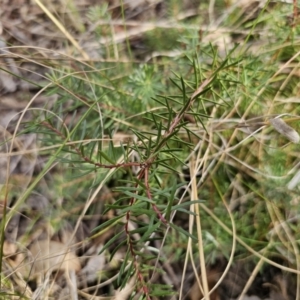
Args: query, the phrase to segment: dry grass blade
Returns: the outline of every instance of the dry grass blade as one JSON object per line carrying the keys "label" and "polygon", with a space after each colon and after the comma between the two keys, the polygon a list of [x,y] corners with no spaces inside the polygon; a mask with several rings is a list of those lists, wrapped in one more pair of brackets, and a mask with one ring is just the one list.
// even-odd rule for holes
{"label": "dry grass blade", "polygon": [[47,8],[40,0],[34,0],[47,15],[52,21],[67,38],[73,45],[81,54],[84,59],[89,60],[89,57],[72,36],[66,29],[57,19]]}
{"label": "dry grass blade", "polygon": [[[198,245],[200,261],[200,266],[201,274],[203,289],[203,295],[205,299],[209,300],[210,298],[209,289],[206,270],[205,260],[204,249],[202,233],[201,224],[200,212],[198,204],[195,204],[196,220],[197,229],[198,241]],[[198,199],[198,195],[196,179],[195,172],[195,160],[193,156],[191,157],[190,166],[190,171],[192,180],[191,191],[192,200],[197,199]]]}
{"label": "dry grass blade", "polygon": [[277,131],[281,134],[287,138],[292,142],[298,144],[300,140],[300,138],[298,132],[284,122],[281,118],[277,117],[278,118],[274,118],[270,119],[270,123],[272,124],[276,131]]}

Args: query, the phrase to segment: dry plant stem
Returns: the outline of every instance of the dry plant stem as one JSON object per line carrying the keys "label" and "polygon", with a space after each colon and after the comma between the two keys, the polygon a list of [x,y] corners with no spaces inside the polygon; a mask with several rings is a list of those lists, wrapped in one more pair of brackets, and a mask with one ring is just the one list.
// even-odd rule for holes
{"label": "dry plant stem", "polygon": [[[278,238],[284,247],[286,247],[287,251],[289,252],[293,251],[292,250],[289,244],[286,240],[286,235],[289,239],[290,237],[287,231],[286,233],[285,227],[283,227],[284,221],[280,218],[279,214],[278,209],[271,201],[267,200],[266,203],[267,208],[273,225],[273,231],[277,233],[276,234]],[[285,232],[283,233],[281,232],[281,228],[282,226]],[[296,258],[297,257],[296,255],[296,251],[295,254]]]}
{"label": "dry plant stem", "polygon": [[[300,55],[300,51],[295,54],[295,55],[279,68],[279,69],[266,83],[262,89],[258,92],[256,96],[249,105],[241,118],[243,120],[245,120],[250,112],[252,107],[254,104],[259,98],[263,93],[268,86],[268,83],[273,81],[275,77],[279,74],[286,68],[288,68],[289,64],[294,60]],[[235,129],[228,143],[228,147],[230,145],[235,138],[237,133],[237,129]],[[216,167],[215,169],[216,171],[219,166],[219,164],[224,160],[224,156],[228,153],[223,153],[220,158],[219,162]],[[258,151],[261,152],[261,145]]]}
{"label": "dry plant stem", "polygon": [[76,275],[74,270],[65,270],[65,278],[67,279],[70,291],[71,300],[78,300],[77,285],[76,279]]}
{"label": "dry plant stem", "polygon": [[[205,173],[207,158],[210,151],[210,143],[213,136],[212,131],[212,127],[210,127],[209,144],[202,158],[201,159],[202,152],[202,148],[203,150],[205,144],[203,141],[206,141],[206,132],[204,132],[203,140],[198,142],[192,153],[189,158],[192,163],[194,160],[194,153],[197,152],[197,161],[196,166],[193,167],[193,175],[191,172],[191,181],[189,185],[192,185],[193,189],[193,184],[196,179],[196,175],[202,167],[203,175],[199,181],[196,187],[204,181],[206,177]],[[185,275],[187,266],[188,259],[188,255],[190,256],[192,267],[200,290],[203,295],[204,293],[199,277],[197,269],[195,265],[191,244],[193,239],[189,238],[188,242],[187,253],[183,273]],[[191,213],[189,220],[189,231],[191,235],[193,233],[194,217]],[[183,275],[180,293],[180,300],[182,296],[182,290],[184,282],[185,277]],[[191,205],[190,208],[191,212],[195,212],[195,205]],[[215,110],[214,106],[212,114],[213,115]],[[210,294],[214,291],[212,290],[209,294]],[[193,191],[192,194],[193,196]]]}
{"label": "dry plant stem", "polygon": [[[183,291],[185,279],[186,272],[187,270],[189,256],[191,258],[191,262],[194,273],[200,290],[203,295],[203,289],[201,283],[199,279],[198,272],[196,266],[194,262],[192,250],[192,240],[189,236],[186,251],[185,259],[183,268],[180,288],[179,295],[179,300],[182,300],[183,295]],[[189,219],[189,233],[192,234],[193,232],[194,218],[196,217],[192,214],[190,214]],[[193,214],[194,212],[194,206],[192,203],[190,206],[190,210]],[[188,190],[187,186],[186,191]],[[190,190],[189,189],[189,194],[190,194]]]}
{"label": "dry plant stem", "polygon": [[[282,72],[285,69],[289,67],[293,60],[295,60],[299,57],[300,53],[300,51],[295,54],[295,55],[279,68],[277,72],[268,80],[268,82],[272,82],[276,76]],[[281,86],[279,90],[276,94],[274,98],[275,100],[277,95],[278,96],[279,91],[282,91],[282,87],[284,87],[286,82],[294,71],[295,69],[294,67],[292,72],[289,71],[289,75],[285,80],[283,84],[283,86]],[[259,96],[265,91],[267,84],[266,84],[264,88],[262,88],[258,95]],[[258,152],[260,157],[260,153],[262,153],[263,149],[262,150],[262,145],[259,145],[259,147]],[[269,107],[267,114],[270,114],[271,110],[273,109],[273,105]],[[248,113],[248,110],[246,110],[245,114]],[[299,64],[298,62],[297,67]]]}
{"label": "dry plant stem", "polygon": [[38,5],[45,13],[51,20],[62,32],[73,45],[80,53],[84,59],[88,60],[89,58],[89,56],[83,50],[72,36],[66,29],[43,4],[40,0],[35,0],[35,1]]}
{"label": "dry plant stem", "polygon": [[264,262],[262,258],[261,258],[258,263],[257,263],[248,280],[242,291],[242,292],[239,297],[238,300],[243,300],[246,295],[247,292],[251,285],[255,279],[262,266]]}
{"label": "dry plant stem", "polygon": [[[209,295],[211,295],[223,281],[229,271],[234,258],[235,251],[236,247],[236,240],[238,239],[236,235],[236,232],[234,220],[229,208],[224,198],[225,197],[221,197],[225,207],[226,207],[229,216],[231,221],[232,227],[232,231],[217,218],[205,205],[201,204],[200,205],[206,213],[209,213],[209,215],[213,216],[214,220],[218,221],[218,222],[224,230],[231,234],[233,238],[231,251],[229,259],[227,265],[220,278],[213,288],[209,291]],[[192,256],[192,253],[191,255],[191,259],[195,274],[197,274],[194,267]],[[205,177],[210,169],[212,168],[208,167],[208,170],[202,175]],[[200,166],[197,168],[197,172],[194,172],[194,176],[195,178],[195,174],[199,171],[202,161],[201,160]],[[197,280],[201,291],[201,285],[199,281],[198,277],[196,277]],[[182,288],[180,291],[180,300],[182,297]],[[187,258],[186,258],[185,262],[185,266],[186,266]],[[193,207],[192,205],[191,211],[193,211]],[[190,181],[189,186],[192,185]],[[183,277],[182,279],[182,286],[183,284]],[[203,182],[204,180],[205,179],[200,180]],[[193,218],[189,219],[193,221]],[[190,243],[187,246],[190,247]],[[175,216],[173,215],[171,219]],[[222,224],[225,226],[223,228]],[[190,231],[191,233],[191,228]]]}
{"label": "dry plant stem", "polygon": [[[282,218],[277,207],[273,204],[271,202],[267,201],[267,206],[269,210],[273,210],[274,214],[275,214],[278,221],[274,222],[273,220],[274,228],[277,232],[278,236],[280,236],[279,234],[279,230],[277,230],[277,228],[276,223],[280,223],[293,248],[296,261],[296,266],[298,271],[300,271],[300,263],[299,259],[300,259],[299,253],[299,249],[297,243],[297,242],[290,231],[290,229],[286,224],[286,223]],[[300,298],[300,288],[299,290],[300,283],[300,275],[298,272],[297,275],[297,286],[296,299],[294,300],[299,300]],[[288,251],[290,251],[287,243],[282,240],[281,240],[283,244],[287,247]]]}
{"label": "dry plant stem", "polygon": [[209,23],[212,24],[213,24],[214,20],[215,22],[214,17],[214,12],[215,0],[210,0],[209,3],[208,14],[209,12]]}
{"label": "dry plant stem", "polygon": [[292,26],[294,30],[296,26],[297,25],[298,13],[298,7],[297,0],[293,0],[293,22]]}
{"label": "dry plant stem", "polygon": [[[216,158],[212,162],[207,168],[205,167],[212,143],[213,134],[213,128],[214,127],[210,126],[210,132],[209,136],[208,145],[202,158],[200,157],[202,153],[202,149],[206,146],[204,142],[202,142],[207,140],[206,136],[206,132],[204,132],[203,141],[201,141],[195,146],[193,153],[197,151],[197,162],[201,162],[196,164],[197,166],[196,170],[194,173],[194,177],[190,177],[192,181],[201,168],[203,168],[203,173],[201,178],[199,181],[199,186],[203,182],[207,176],[209,171],[214,163],[213,162]],[[200,289],[203,294],[203,290],[199,279],[197,270],[195,266],[191,245],[192,241],[189,237],[186,256],[184,265],[183,274],[181,281],[181,286],[179,295],[179,299],[182,299],[182,295],[184,282],[186,271],[188,259],[188,254],[189,254],[194,272]],[[192,235],[193,226],[194,222],[194,216],[190,214],[189,223],[189,231]],[[224,273],[226,275],[229,269],[230,265],[229,263]],[[194,212],[194,205],[190,205],[190,211]],[[216,111],[216,106],[213,109],[212,115],[213,116]],[[185,194],[184,192],[179,202],[180,204]],[[210,295],[217,287],[216,285],[210,292]],[[230,261],[232,261],[234,252],[232,252]],[[186,189],[187,192],[191,183],[191,181]],[[189,158],[190,158],[195,154],[191,154]],[[171,219],[172,219],[175,214],[175,211],[174,214]],[[212,117],[212,121],[214,118]]]}
{"label": "dry plant stem", "polygon": [[[176,29],[180,30],[184,28],[194,30],[199,30],[199,26],[191,25],[186,24],[183,26],[178,23],[179,19],[177,17],[175,22],[169,21],[147,22],[128,21],[124,22],[123,20],[111,20],[107,21],[103,20],[97,21],[97,26],[101,25],[118,26],[128,26],[132,27],[125,32],[120,32],[114,35],[113,39],[110,37],[102,37],[96,42],[104,45],[117,44],[122,42],[133,37],[158,28],[163,29]],[[242,30],[223,27],[223,28],[218,27],[218,25],[214,24],[207,26],[202,23],[201,28],[203,32],[211,32],[228,33],[232,34],[232,32],[248,35],[250,30]]]}
{"label": "dry plant stem", "polygon": [[[203,171],[203,175],[200,180],[199,184],[204,181],[206,177],[205,172],[206,174],[208,173],[203,170],[207,170],[206,165],[207,160],[210,150],[210,146],[212,143],[213,133],[213,129],[211,125],[210,130],[210,131],[207,149],[206,149],[204,154],[202,158],[200,157],[202,152],[202,148],[204,147],[205,143],[201,141],[199,142],[200,144],[200,148],[197,152],[197,167],[195,166],[194,161],[194,152],[192,153],[191,158],[191,162],[194,166],[190,169],[191,175],[192,191],[192,196],[195,188],[193,184],[196,184],[196,194],[198,185],[196,182],[196,175],[202,167]],[[192,240],[189,237],[189,244],[188,251],[190,252],[190,256],[192,264],[195,274],[198,285],[202,294],[205,295],[195,266],[191,245]],[[194,217],[192,214],[190,217],[190,225],[193,226],[194,221]],[[191,211],[195,213],[195,207],[198,205],[191,205]],[[216,111],[216,107],[214,107],[211,116],[214,116],[214,114]],[[206,139],[206,131],[204,134],[203,141],[207,140]],[[210,294],[214,291],[216,287],[215,287],[211,290],[209,294]],[[198,213],[199,217],[200,217],[199,208],[198,206]],[[190,233],[192,234],[192,229],[191,227]],[[194,197],[194,199],[198,199],[198,195],[197,198]],[[200,267],[201,265],[201,260],[200,262]],[[214,119],[213,117],[211,118]],[[196,172],[195,170],[196,167]],[[225,274],[227,273],[226,271]]]}
{"label": "dry plant stem", "polygon": [[[289,80],[294,76],[296,76],[297,78],[298,75],[300,63],[297,63],[293,68],[288,74],[281,85],[273,98],[274,98],[274,100],[278,99],[280,94],[284,91],[287,85]],[[268,110],[268,113],[270,113],[272,106],[270,106]],[[290,67],[292,67],[292,64],[290,64]]]}
{"label": "dry plant stem", "polygon": [[[219,157],[223,155],[221,154],[226,154],[235,161],[236,161],[241,165],[242,165],[246,168],[254,172],[254,174],[259,174],[267,178],[276,179],[283,179],[285,178],[297,170],[297,165],[290,170],[286,175],[280,176],[270,175],[261,171],[258,169],[251,166],[230,153],[230,152],[227,151],[237,147],[233,147],[225,149],[220,148],[219,146],[215,144],[214,147],[220,151],[210,156],[217,158],[218,156],[218,161],[220,161],[220,159]],[[212,172],[212,173],[216,170],[216,166],[215,168]]]}
{"label": "dry plant stem", "polygon": [[[188,242],[183,271],[182,273],[183,275],[181,279],[181,285],[180,289],[179,298],[181,300],[183,291],[185,276],[187,268],[188,260],[189,256],[190,257],[193,270],[200,290],[203,295],[203,289],[201,283],[199,279],[198,272],[194,261],[192,247],[192,240],[189,236]],[[189,184],[186,188],[190,195],[190,190],[189,188],[194,179],[194,178],[199,171],[206,160],[207,156],[209,152],[209,148],[208,146],[203,157],[203,159],[199,159],[202,153],[202,149],[204,145],[204,142],[200,141],[194,148],[191,155],[188,158],[189,162],[192,158],[193,160],[194,152],[197,152],[197,161],[200,161],[200,163],[197,167],[196,171],[194,171],[193,177],[191,174],[191,180]],[[194,219],[195,217],[192,213],[189,217],[189,233],[192,234],[193,232]],[[190,211],[194,214],[195,207],[194,205],[190,205]],[[203,141],[207,140],[206,139],[206,132],[205,132],[203,137]],[[203,181],[205,177],[201,178]],[[205,169],[204,165],[202,169]],[[210,135],[211,139],[212,135]],[[181,203],[181,199],[179,202]],[[184,196],[183,194],[182,199]],[[190,198],[192,198],[191,195]]]}
{"label": "dry plant stem", "polygon": [[[300,274],[300,270],[296,270],[288,267],[286,267],[271,260],[267,258],[260,253],[256,251],[249,246],[242,239],[237,236],[236,237],[236,241],[237,241],[250,252],[256,256],[257,257],[263,259],[263,261],[271,265],[284,271],[290,272],[296,274]],[[232,230],[228,227],[208,208],[204,205],[200,203],[200,205],[204,211],[205,210],[228,234],[232,235],[234,234]],[[259,252],[261,252],[268,248],[268,246],[266,247]]]}
{"label": "dry plant stem", "polygon": [[[196,173],[198,173],[202,167],[203,173],[199,182],[198,185],[202,184],[207,176],[210,169],[209,167],[206,167],[209,155],[210,151],[211,153],[211,148],[213,144],[213,126],[210,126],[210,131],[208,135],[208,141],[206,137],[207,134],[205,132],[203,139],[203,141],[207,141],[207,146],[204,154],[201,160],[200,156],[204,147],[205,149],[205,143],[201,141],[201,147],[198,152],[197,155],[196,163],[197,167]],[[215,106],[214,105],[211,115],[212,116],[211,120],[213,120],[215,115],[217,111],[217,107]],[[213,161],[212,159],[211,164],[213,164],[214,160]]]}
{"label": "dry plant stem", "polygon": [[[198,204],[194,204],[194,209],[196,213],[196,221],[198,238],[198,242],[200,265],[201,274],[203,289],[203,295],[206,300],[210,300],[209,293],[209,289],[208,285],[206,269],[205,264],[204,248],[202,234],[201,221],[199,208]],[[195,169],[195,161],[193,156],[191,157],[190,166],[190,172],[192,180],[191,192],[192,196],[192,201],[194,198],[194,200],[198,199],[197,185],[196,181],[196,177],[194,173]]]}

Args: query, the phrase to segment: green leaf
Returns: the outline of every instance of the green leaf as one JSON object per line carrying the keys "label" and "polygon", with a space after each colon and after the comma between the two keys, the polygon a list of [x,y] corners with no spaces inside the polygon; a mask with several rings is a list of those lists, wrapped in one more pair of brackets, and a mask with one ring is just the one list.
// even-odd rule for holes
{"label": "green leaf", "polygon": [[135,193],[130,192],[125,190],[124,192],[123,190],[123,193],[130,197],[132,197],[132,198],[147,202],[154,204],[156,202],[144,196],[139,195]]}
{"label": "green leaf", "polygon": [[110,254],[109,262],[110,261],[114,258],[114,257],[116,253],[117,253],[119,249],[126,246],[127,242],[128,241],[124,239],[124,240],[120,242],[117,246],[113,248]]}
{"label": "green leaf", "polygon": [[173,206],[173,204],[175,200],[175,194],[178,187],[174,184],[170,186],[172,187],[172,188],[170,196],[168,199],[168,202],[166,210],[165,219],[169,221],[170,220],[170,216],[171,210]]}
{"label": "green leaf", "polygon": [[192,239],[195,241],[198,241],[197,237],[195,237],[195,236],[191,234],[187,231],[180,227],[175,225],[176,224],[170,223],[169,222],[170,227],[174,229],[174,230],[179,232]]}
{"label": "green leaf", "polygon": [[172,211],[175,210],[180,209],[178,208],[182,208],[186,206],[190,206],[190,205],[203,203],[206,201],[204,200],[194,200],[190,201],[187,201],[180,204],[176,205],[172,207]]}
{"label": "green leaf", "polygon": [[103,252],[118,239],[124,234],[124,229],[122,230],[118,233],[112,236],[112,238],[104,245],[99,254],[101,254]]}
{"label": "green leaf", "polygon": [[158,223],[153,224],[154,220],[154,216],[153,215],[151,219],[150,220],[148,228],[147,226],[147,231],[144,233],[140,239],[140,242],[143,243],[149,240],[149,236],[150,237],[152,233],[156,232],[161,225],[161,222],[156,222]]}
{"label": "green leaf", "polygon": [[[126,252],[126,254],[122,263],[120,269],[119,275],[117,279],[117,284],[121,286],[122,289],[126,284],[127,284],[128,280],[132,273],[134,269],[134,266],[133,261],[129,262],[129,265],[128,263],[130,255],[130,250],[129,248]],[[127,268],[128,268],[125,275],[124,275],[126,267]]]}
{"label": "green leaf", "polygon": [[173,292],[173,287],[172,285],[162,284],[152,284],[151,287],[151,296],[154,297],[165,297],[174,295],[178,294],[174,291]]}
{"label": "green leaf", "polygon": [[102,157],[107,161],[113,165],[116,163],[103,151],[99,149],[98,152],[100,155]]}

